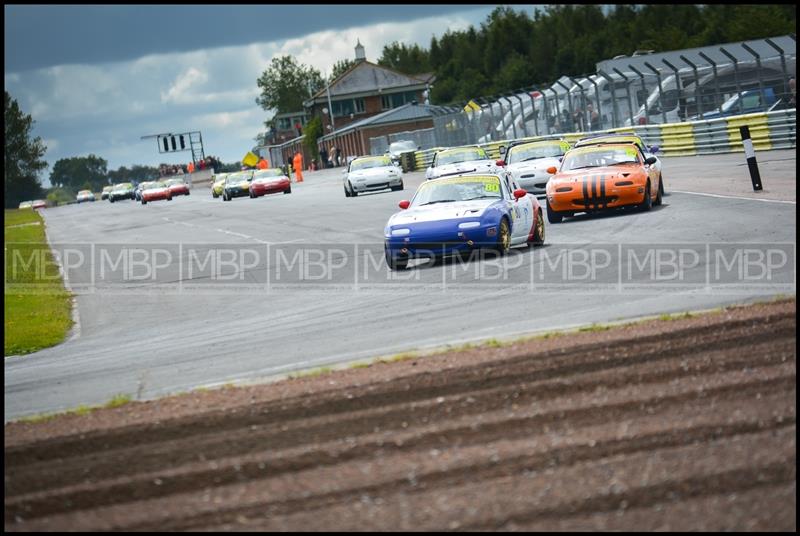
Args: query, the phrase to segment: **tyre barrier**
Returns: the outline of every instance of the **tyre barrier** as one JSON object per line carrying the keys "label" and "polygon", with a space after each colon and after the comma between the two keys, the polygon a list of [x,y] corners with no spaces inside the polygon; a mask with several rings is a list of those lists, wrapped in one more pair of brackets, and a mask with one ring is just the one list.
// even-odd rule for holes
{"label": "tyre barrier", "polygon": [[[641,125],[589,132],[564,133],[491,142],[483,144],[474,144],[485,149],[492,158],[500,158],[499,147],[520,141],[538,141],[563,138],[571,144],[588,135],[619,132],[634,132],[642,138],[645,144],[659,146],[659,156],[686,156],[738,152],[744,151],[738,127],[745,125],[749,127],[755,150],[788,149],[796,147],[796,109],[794,109],[742,115],[699,121],[665,124]],[[431,164],[434,153],[447,147],[437,147],[415,152],[415,161],[417,171],[426,168]]]}

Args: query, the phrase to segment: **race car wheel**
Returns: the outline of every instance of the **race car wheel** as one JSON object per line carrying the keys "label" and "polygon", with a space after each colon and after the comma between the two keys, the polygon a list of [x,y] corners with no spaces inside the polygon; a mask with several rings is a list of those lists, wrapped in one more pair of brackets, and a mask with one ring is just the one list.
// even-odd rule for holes
{"label": "race car wheel", "polygon": [[403,270],[407,268],[408,258],[400,256],[394,257],[387,248],[385,250],[385,257],[388,265],[391,270]]}
{"label": "race car wheel", "polygon": [[167,201],[171,201],[172,200],[172,196],[168,196],[170,197],[167,197]]}
{"label": "race car wheel", "polygon": [[661,178],[659,178],[659,186],[657,195],[656,199],[654,203],[655,206],[659,206],[662,205],[663,197],[663,182]]}
{"label": "race car wheel", "polygon": [[533,235],[533,239],[529,243],[529,245],[538,246],[543,245],[545,240],[545,229],[543,217],[542,212],[540,207],[537,212],[537,220]]}
{"label": "race car wheel", "polygon": [[507,221],[504,217],[500,223],[498,231],[498,236],[496,249],[502,257],[507,254],[510,248],[510,238],[511,238],[509,226]]}
{"label": "race car wheel", "polygon": [[400,185],[396,187],[391,187],[391,190],[394,191],[400,191],[404,190],[404,183],[401,181]]}
{"label": "race car wheel", "polygon": [[251,189],[250,191],[249,189],[249,196],[252,200],[253,199],[256,197]]}
{"label": "race car wheel", "polygon": [[142,205],[146,205],[147,203],[147,201],[143,199],[142,198],[141,203]]}
{"label": "race car wheel", "polygon": [[219,197],[216,193],[212,191],[212,198],[216,198],[215,199]]}
{"label": "race car wheel", "polygon": [[282,193],[287,194],[291,194],[292,190],[291,185]]}
{"label": "race car wheel", "polygon": [[190,195],[190,191],[187,191],[185,195],[188,195],[186,196]]}
{"label": "race car wheel", "polygon": [[230,201],[231,199],[229,195],[225,190],[223,193],[222,199],[223,197],[223,201]]}
{"label": "race car wheel", "polygon": [[559,213],[552,209],[549,203],[549,200],[547,200],[547,207],[548,223],[560,223],[563,219],[563,215]]}
{"label": "race car wheel", "polygon": [[348,189],[346,185],[345,184],[344,189],[345,197],[351,197],[350,191]]}
{"label": "race car wheel", "polygon": [[109,198],[110,202],[113,203],[115,202],[114,198],[110,197]]}
{"label": "race car wheel", "polygon": [[651,187],[649,179],[645,187],[644,197],[642,202],[639,207],[643,211],[649,211],[652,207],[653,203],[651,195]]}
{"label": "race car wheel", "polygon": [[351,198],[352,197],[356,197],[358,196],[358,192],[350,185]]}

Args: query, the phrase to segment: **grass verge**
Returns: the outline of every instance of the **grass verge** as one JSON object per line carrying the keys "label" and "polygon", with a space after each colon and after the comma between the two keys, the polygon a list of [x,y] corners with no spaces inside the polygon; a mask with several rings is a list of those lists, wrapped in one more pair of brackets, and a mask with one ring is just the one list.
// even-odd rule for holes
{"label": "grass verge", "polygon": [[71,295],[65,289],[56,263],[47,243],[42,217],[36,210],[4,210],[5,270],[4,314],[4,355],[22,355],[55,345],[63,341],[72,325],[71,308]]}
{"label": "grass verge", "polygon": [[118,394],[106,403],[102,405],[91,406],[87,405],[81,405],[73,409],[61,412],[39,414],[26,417],[20,418],[18,422],[33,424],[45,422],[52,420],[59,417],[72,415],[83,416],[87,415],[97,410],[105,408],[117,408],[123,406],[132,402],[132,396],[125,394]]}

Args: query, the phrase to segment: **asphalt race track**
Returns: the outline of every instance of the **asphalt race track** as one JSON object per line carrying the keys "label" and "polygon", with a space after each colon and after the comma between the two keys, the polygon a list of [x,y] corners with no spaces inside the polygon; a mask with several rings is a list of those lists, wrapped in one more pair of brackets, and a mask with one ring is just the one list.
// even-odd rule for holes
{"label": "asphalt race track", "polygon": [[[212,198],[206,187],[194,188],[191,196],[143,205],[129,201],[73,205],[44,210],[49,238],[56,251],[64,251],[69,284],[77,295],[80,330],[64,344],[35,354],[5,359],[5,420],[105,402],[118,393],[144,399],[210,385],[267,378],[299,370],[418,349],[664,313],[713,308],[736,302],[753,301],[796,291],[796,204],[670,192],[670,179],[702,181],[706,171],[720,172],[720,157],[693,157],[696,165],[670,169],[670,159],[663,160],[667,194],[663,205],[648,212],[625,211],[608,215],[578,216],[556,225],[546,224],[546,245],[541,248],[519,248],[501,264],[494,259],[417,264],[392,275],[382,261],[383,227],[401,199],[410,199],[424,175],[419,171],[405,175],[406,191],[373,193],[345,199],[339,169],[308,175],[304,184],[293,184],[293,194],[227,201]],[[794,178],[794,151],[779,153],[793,156],[782,164]],[[138,250],[144,258],[138,265],[129,250]],[[758,162],[768,162],[771,153],[761,153]],[[685,270],[669,272],[676,264]]]}

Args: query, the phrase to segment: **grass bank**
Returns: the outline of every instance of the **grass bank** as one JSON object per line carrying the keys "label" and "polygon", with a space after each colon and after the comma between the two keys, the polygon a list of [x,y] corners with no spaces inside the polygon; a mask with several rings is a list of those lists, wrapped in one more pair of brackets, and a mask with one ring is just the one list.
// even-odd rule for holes
{"label": "grass bank", "polygon": [[29,209],[4,210],[5,270],[4,315],[4,356],[30,353],[62,342],[72,325],[71,310],[71,295],[65,289],[56,263],[47,243],[43,220],[39,212]]}

